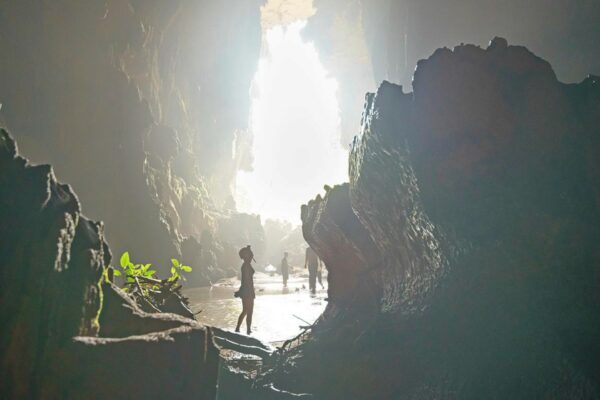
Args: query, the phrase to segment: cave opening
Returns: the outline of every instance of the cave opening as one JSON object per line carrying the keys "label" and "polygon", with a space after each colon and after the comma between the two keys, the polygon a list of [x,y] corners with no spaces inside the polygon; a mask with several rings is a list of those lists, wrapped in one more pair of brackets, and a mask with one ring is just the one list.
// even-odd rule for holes
{"label": "cave opening", "polygon": [[298,20],[287,24],[273,26],[263,32],[263,51],[251,89],[252,101],[250,123],[252,138],[251,152],[253,161],[251,171],[238,171],[236,182],[236,201],[239,211],[261,215],[263,222],[268,219],[286,221],[297,226],[300,222],[300,206],[323,190],[324,184],[331,185],[347,181],[347,152],[340,144],[340,120],[338,102],[336,95],[338,83],[325,69],[313,44],[305,41],[301,34],[307,20]]}

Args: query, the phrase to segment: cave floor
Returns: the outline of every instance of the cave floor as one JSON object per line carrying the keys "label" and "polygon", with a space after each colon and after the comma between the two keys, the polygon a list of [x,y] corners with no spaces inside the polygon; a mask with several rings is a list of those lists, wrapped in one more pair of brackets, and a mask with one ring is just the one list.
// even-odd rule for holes
{"label": "cave floor", "polygon": [[[273,276],[258,272],[255,276],[255,284],[256,296],[252,328],[252,336],[264,342],[278,344],[297,335],[301,332],[300,326],[308,325],[316,320],[325,308],[327,292],[317,284],[318,288],[316,295],[311,295],[308,290],[308,277],[303,273],[290,275],[287,288],[283,288],[281,276],[277,274]],[[195,317],[201,323],[233,331],[242,307],[239,299],[233,297],[233,293],[239,286],[239,279],[221,281],[212,287],[190,288],[183,291],[189,299],[193,312],[203,311]],[[245,320],[241,330],[245,332]],[[323,281],[326,286],[325,275]]]}

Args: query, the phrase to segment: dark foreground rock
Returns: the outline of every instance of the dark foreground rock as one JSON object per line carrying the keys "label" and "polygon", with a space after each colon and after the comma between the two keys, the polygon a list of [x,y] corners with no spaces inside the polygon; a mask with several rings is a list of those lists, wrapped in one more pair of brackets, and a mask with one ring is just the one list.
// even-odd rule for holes
{"label": "dark foreground rock", "polygon": [[[111,256],[103,235],[102,224],[90,221],[82,216],[79,202],[70,186],[58,183],[49,165],[33,166],[17,154],[16,144],[6,131],[0,130],[0,319],[0,399],[40,398],[56,399],[69,398],[215,398],[218,365],[217,354],[209,329],[198,326],[194,321],[172,314],[149,314],[142,311],[123,293],[104,281],[105,266],[109,264]],[[119,336],[115,339],[97,338],[97,333]],[[164,331],[150,334],[154,330]]]}
{"label": "dark foreground rock", "polygon": [[[212,345],[212,337],[209,330],[185,326],[166,331],[138,336],[112,339],[106,338],[77,337],[68,354],[78,356],[70,358],[69,373],[63,378],[65,383],[60,389],[61,398],[129,399],[133,398],[176,399],[214,399],[216,392],[217,367],[219,362],[218,350]],[[91,374],[87,371],[82,372],[80,365],[89,365],[96,366]]]}
{"label": "dark foreground rock", "polygon": [[378,285],[373,281],[368,269],[378,264],[378,255],[377,250],[369,234],[354,213],[351,207],[349,193],[349,184],[342,184],[328,190],[324,198],[318,197],[302,207],[303,235],[310,244],[318,253],[328,269],[328,304],[338,307],[364,307],[370,312],[377,310],[380,296]]}
{"label": "dark foreground rock", "polygon": [[125,337],[131,335],[142,335],[148,333],[162,331],[182,326],[182,325],[193,326],[197,325],[195,321],[175,313],[167,313],[149,312],[145,311],[136,303],[134,299],[111,282],[103,282],[102,287],[103,293],[102,310],[99,318],[100,336],[105,337]]}
{"label": "dark foreground rock", "polygon": [[38,397],[46,379],[45,374],[57,361],[52,357],[76,335],[94,335],[98,330],[96,318],[100,305],[98,286],[104,266],[110,261],[110,254],[103,239],[102,225],[88,220],[81,216],[79,202],[70,187],[57,182],[49,165],[30,166],[25,159],[18,156],[15,143],[5,130],[0,132],[0,258],[0,319],[3,325],[0,334],[0,353],[3,361],[0,367],[0,374],[3,378],[0,390],[0,398],[13,398]]}
{"label": "dark foreground rock", "polygon": [[[349,202],[333,200],[347,189],[338,186],[324,198],[311,202],[303,212],[304,236],[317,250],[333,271],[330,289],[334,298],[366,292],[374,284],[378,308],[329,306],[308,343],[289,353],[269,377],[281,387],[312,392],[317,398],[502,399],[560,398],[587,399],[600,397],[600,308],[599,273],[600,207],[600,89],[598,79],[592,76],[579,84],[568,85],[558,82],[550,65],[521,46],[508,46],[504,39],[495,39],[486,50],[470,45],[438,50],[428,59],[420,62],[414,76],[414,93],[404,94],[401,87],[384,82],[376,93],[367,95],[361,133],[354,141],[350,162]],[[376,256],[372,256],[358,240],[364,236],[358,221],[376,248]],[[337,285],[342,274],[354,275],[343,278],[344,286]],[[359,301],[373,301],[368,297],[358,296]]]}

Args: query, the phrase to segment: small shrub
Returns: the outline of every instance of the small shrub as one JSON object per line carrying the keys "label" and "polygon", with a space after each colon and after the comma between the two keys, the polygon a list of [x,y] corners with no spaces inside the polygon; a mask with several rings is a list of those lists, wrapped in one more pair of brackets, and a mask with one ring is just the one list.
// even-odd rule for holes
{"label": "small shrub", "polygon": [[[149,308],[155,311],[172,312],[177,312],[189,317],[193,317],[192,313],[189,309],[189,304],[187,299],[181,292],[181,287],[180,280],[185,280],[184,274],[192,271],[192,267],[185,265],[175,258],[171,259],[172,265],[170,269],[171,275],[165,279],[159,279],[156,275],[156,271],[151,268],[152,264],[135,263],[131,261],[129,252],[124,252],[120,258],[120,266],[122,270],[116,268],[112,269],[115,276],[123,276],[124,282],[122,289],[131,295],[142,308]],[[179,306],[184,307],[181,311]]]}

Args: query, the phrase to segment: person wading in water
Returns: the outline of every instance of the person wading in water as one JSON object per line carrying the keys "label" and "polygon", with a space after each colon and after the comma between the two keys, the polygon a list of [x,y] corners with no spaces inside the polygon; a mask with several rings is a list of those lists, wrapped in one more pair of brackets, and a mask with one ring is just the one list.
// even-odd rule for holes
{"label": "person wading in water", "polygon": [[241,269],[241,286],[239,290],[233,294],[236,297],[241,297],[243,308],[241,313],[240,313],[235,331],[239,332],[242,323],[245,317],[246,318],[247,334],[251,334],[251,328],[255,294],[253,278],[255,271],[250,263],[254,258],[250,245],[249,245],[239,250],[239,255],[243,262]]}
{"label": "person wading in water", "polygon": [[308,267],[309,275],[309,288],[311,293],[316,293],[316,285],[317,273],[320,265],[320,261],[315,251],[310,247],[306,248],[305,269]]}
{"label": "person wading in water", "polygon": [[288,252],[284,252],[284,256],[281,262],[281,272],[283,280],[283,283],[284,287],[287,287],[287,283],[289,275],[289,264],[287,259],[288,255]]}

